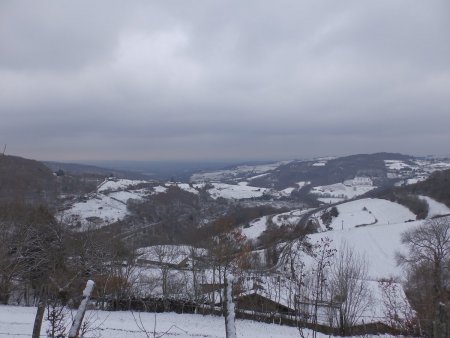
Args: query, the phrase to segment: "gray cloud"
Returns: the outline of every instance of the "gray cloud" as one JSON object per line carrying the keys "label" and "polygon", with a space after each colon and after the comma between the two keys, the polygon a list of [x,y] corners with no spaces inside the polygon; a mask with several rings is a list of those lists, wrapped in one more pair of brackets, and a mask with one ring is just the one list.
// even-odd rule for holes
{"label": "gray cloud", "polygon": [[328,1],[230,1],[173,1],[153,2],[91,1],[27,2],[18,0],[0,2],[0,143],[8,143],[9,152],[40,159],[80,160],[85,159],[248,159],[287,158],[319,155],[382,151],[397,151],[415,154],[448,154],[450,115],[450,6],[448,1]]}

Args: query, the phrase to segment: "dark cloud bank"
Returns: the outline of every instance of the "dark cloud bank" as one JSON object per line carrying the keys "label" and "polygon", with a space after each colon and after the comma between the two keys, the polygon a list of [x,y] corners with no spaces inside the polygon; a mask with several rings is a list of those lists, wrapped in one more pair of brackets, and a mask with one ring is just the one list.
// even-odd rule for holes
{"label": "dark cloud bank", "polygon": [[0,143],[8,143],[8,152],[40,159],[73,160],[160,160],[275,159],[364,152],[391,151],[415,154],[450,154],[450,6],[448,0],[318,1],[19,1],[0,1]]}

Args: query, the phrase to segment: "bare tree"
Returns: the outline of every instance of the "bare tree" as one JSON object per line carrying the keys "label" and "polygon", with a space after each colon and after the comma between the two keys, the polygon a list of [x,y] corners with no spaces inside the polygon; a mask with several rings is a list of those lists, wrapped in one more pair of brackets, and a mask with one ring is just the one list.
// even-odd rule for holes
{"label": "bare tree", "polygon": [[313,335],[314,338],[316,337],[317,327],[319,322],[318,313],[320,307],[326,300],[326,289],[329,282],[329,269],[336,250],[331,248],[331,239],[326,237],[321,239],[320,242],[315,244],[313,257],[315,261],[315,267],[313,268],[312,289],[313,313],[312,318],[312,322],[315,327]]}
{"label": "bare tree", "polygon": [[[250,254],[250,248],[246,240],[245,236],[243,236],[240,230],[233,230],[232,232],[220,234],[207,243],[207,248],[213,272],[213,289],[222,289],[225,283],[226,276],[231,273],[237,278],[248,265]],[[221,304],[223,304],[222,291],[219,294]],[[218,276],[218,285],[216,278],[216,272]]]}
{"label": "bare tree", "polygon": [[412,308],[408,301],[401,285],[391,278],[391,279],[379,280],[379,287],[381,290],[382,299],[384,306],[384,315],[387,319],[390,327],[394,328],[403,334],[410,335],[421,335],[417,321],[416,313]]}
{"label": "bare tree", "polygon": [[53,298],[53,300],[47,302],[47,314],[45,318],[48,324],[46,331],[48,338],[54,338],[65,337],[67,322],[68,318],[69,310],[57,300]]}
{"label": "bare tree", "polygon": [[23,241],[21,228],[9,222],[0,222],[0,241],[3,245],[0,245],[0,303],[4,304],[8,304],[9,300],[14,288],[14,280],[21,278],[28,268],[26,263],[22,257],[22,248],[25,243]]}
{"label": "bare tree", "polygon": [[297,286],[300,291],[297,297],[297,304],[296,308],[299,313],[299,332],[302,337],[306,337],[307,335],[304,329],[307,324],[313,327],[311,334],[313,338],[317,337],[318,326],[320,323],[319,317],[322,313],[322,310],[329,306],[328,296],[329,279],[330,277],[329,272],[336,250],[331,247],[332,240],[326,237],[311,246],[310,253],[313,259],[313,263],[310,269],[298,269]]}
{"label": "bare tree", "polygon": [[334,319],[343,335],[351,333],[351,327],[355,325],[372,303],[371,291],[367,280],[368,264],[364,256],[361,256],[354,252],[345,242],[339,249],[331,266],[330,289],[330,298],[332,303],[330,308],[334,313]]}
{"label": "bare tree", "polygon": [[450,218],[431,219],[419,226],[403,233],[401,239],[402,243],[406,245],[408,250],[408,254],[398,254],[398,263],[405,266],[410,270],[410,277],[417,269],[430,270],[432,279],[432,290],[430,295],[433,305],[433,315],[431,329],[434,337],[448,337],[450,333],[449,327],[448,308],[449,304],[448,295],[448,277],[450,266]]}
{"label": "bare tree", "polygon": [[182,253],[179,247],[174,245],[155,245],[150,248],[149,253],[152,257],[158,264],[158,268],[160,272],[161,278],[161,284],[163,297],[167,297],[169,294],[170,284],[169,286],[170,280],[169,276],[171,270],[179,263],[178,259]]}
{"label": "bare tree", "polygon": [[189,254],[191,261],[192,283],[193,293],[193,297],[196,301],[200,296],[200,289],[199,284],[200,276],[204,274],[204,269],[200,263],[199,259],[203,254],[203,250],[200,249],[193,246],[192,245],[189,249]]}

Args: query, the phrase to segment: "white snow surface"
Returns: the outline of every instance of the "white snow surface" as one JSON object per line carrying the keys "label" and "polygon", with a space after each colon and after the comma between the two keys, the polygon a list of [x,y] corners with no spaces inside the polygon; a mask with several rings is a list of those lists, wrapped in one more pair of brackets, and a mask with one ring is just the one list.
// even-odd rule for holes
{"label": "white snow surface", "polygon": [[[111,180],[108,179],[98,186],[97,193],[89,194],[84,201],[77,202],[71,205],[69,209],[63,211],[58,215],[69,220],[69,222],[80,222],[83,230],[87,226],[92,226],[99,227],[107,225],[123,219],[128,213],[126,204],[129,199],[141,200],[145,196],[149,194],[149,191],[145,189],[137,189],[133,190],[132,187],[142,183],[146,183],[146,181],[130,180],[125,179]],[[98,218],[99,221],[93,223],[89,221],[89,218]]]}
{"label": "white snow surface", "polygon": [[153,191],[156,193],[163,193],[167,191],[167,188],[164,186],[157,186],[153,188]]}
{"label": "white snow surface", "polygon": [[364,227],[346,229],[343,231],[328,231],[309,235],[311,243],[315,243],[321,239],[327,237],[332,240],[332,247],[338,249],[345,243],[361,256],[365,256],[368,262],[368,271],[370,279],[377,280],[381,278],[398,277],[403,277],[403,269],[396,264],[396,252],[402,249],[401,238],[401,234],[405,231],[422,223],[422,221],[415,221],[406,223],[378,225],[372,225]]}
{"label": "white snow surface", "polygon": [[353,228],[353,227],[371,224],[379,224],[377,225],[402,223],[411,220],[415,220],[416,216],[407,208],[397,203],[382,199],[378,199],[366,198],[367,199],[362,199],[340,204],[337,207],[339,213],[338,217],[333,218],[331,226],[334,230],[341,230],[343,225],[344,229]]}
{"label": "white snow surface", "polygon": [[300,220],[305,213],[311,210],[312,209],[306,209],[302,210],[298,209],[299,210],[294,210],[276,215],[272,217],[272,222],[277,225],[279,226],[284,225],[296,225]]}
{"label": "white snow surface", "polygon": [[269,189],[258,187],[254,187],[246,185],[234,185],[222,183],[211,183],[214,187],[208,190],[208,191],[212,198],[216,199],[220,197],[228,199],[244,199],[256,197],[260,197],[267,191],[269,191]]}
{"label": "white snow surface", "polygon": [[290,196],[293,191],[297,189],[293,187],[289,187],[287,188],[286,188],[280,191],[280,194],[283,196]]}
{"label": "white snow surface", "polygon": [[444,170],[450,168],[450,162],[437,162],[430,165],[430,166],[435,169],[439,169]]}
{"label": "white snow surface", "polygon": [[262,217],[257,219],[250,222],[250,227],[244,228],[242,230],[242,234],[244,235],[250,240],[256,239],[266,230],[267,226],[268,216],[264,216]]}
{"label": "white snow surface", "polygon": [[307,185],[311,183],[310,181],[300,181],[295,184],[297,184],[299,189],[300,189]]}
{"label": "white snow surface", "polygon": [[134,190],[130,191],[122,191],[112,192],[107,195],[108,196],[113,199],[119,201],[126,204],[129,199],[135,199],[139,200],[141,199],[147,194],[145,190]]}
{"label": "white snow surface", "polygon": [[[279,162],[257,165],[244,165],[238,166],[232,169],[212,171],[213,172],[196,173],[191,176],[190,181],[194,182],[217,181],[228,179],[233,179],[243,175],[254,174],[262,174],[275,169],[283,164],[289,163],[291,161],[283,161]],[[256,178],[256,176],[252,176],[252,178]]]}
{"label": "white snow surface", "polygon": [[332,185],[320,186],[316,186],[311,189],[311,193],[319,197],[324,198],[330,198],[328,197],[337,198],[343,198],[350,199],[364,194],[376,188],[375,186],[349,186],[342,183],[337,183]]}
{"label": "white snow surface", "polygon": [[[225,322],[223,317],[195,315],[196,314],[156,313],[156,332],[160,335],[170,329],[168,336],[180,338],[225,338]],[[139,330],[131,312],[117,311],[113,312],[99,311],[87,311],[85,318],[90,319],[94,327],[100,327],[101,337],[116,338],[146,338],[146,334]],[[0,337],[27,337],[31,336],[36,309],[35,307],[4,306],[0,304]],[[248,338],[298,338],[298,330],[294,327],[263,323],[236,319],[236,325],[237,337]],[[155,317],[155,313],[140,313],[141,318],[148,332],[153,336],[153,330]],[[44,335],[48,324],[44,323],[40,334]],[[318,333],[317,337],[324,338],[329,336]],[[139,322],[139,314],[134,314]]]}
{"label": "white snow surface", "polygon": [[147,183],[147,181],[141,180],[137,180],[121,179],[115,180],[107,179],[99,185],[97,190],[98,192],[113,191],[123,190],[143,183]]}
{"label": "white snow surface", "polygon": [[448,208],[445,204],[438,202],[435,200],[429,197],[425,196],[419,196],[419,198],[424,200],[428,203],[429,209],[428,213],[427,218],[431,218],[437,216],[447,215],[450,214],[450,208]]}
{"label": "white snow surface", "polygon": [[407,164],[400,160],[386,160],[384,161],[387,168],[387,169],[392,170],[400,170],[406,168],[410,168],[411,166]]}
{"label": "white snow surface", "polygon": [[274,225],[278,226],[287,225],[294,225],[298,223],[302,217],[301,216],[312,209],[306,209],[304,210],[294,210],[287,212],[279,214],[269,216],[265,216],[258,218],[254,220],[249,223],[250,227],[245,228],[244,226],[242,229],[242,234],[246,236],[250,240],[254,240],[258,238],[267,228],[268,222],[270,218]]}
{"label": "white snow surface", "polygon": [[268,173],[263,173],[265,174],[261,174],[257,175],[247,178],[249,180],[253,180],[259,178],[264,177],[270,174]]}
{"label": "white snow surface", "polygon": [[69,210],[65,210],[62,214],[63,217],[69,217],[73,219],[77,219],[84,225],[89,223],[87,219],[91,217],[97,217],[102,220],[103,224],[102,225],[110,224],[122,219],[127,215],[127,210],[126,203],[102,194],[98,194],[84,202],[76,202]]}
{"label": "white snow surface", "polygon": [[309,235],[312,243],[315,243],[321,239],[327,237],[332,240],[332,245],[335,249],[339,249],[344,242],[359,254],[365,256],[368,261],[369,274],[370,278],[376,280],[380,278],[399,277],[403,277],[403,270],[397,265],[395,257],[397,251],[402,250],[401,234],[405,231],[424,222],[422,221],[413,221],[416,217],[409,209],[399,204],[381,199],[373,199],[367,198],[341,204],[337,206],[339,212],[339,216],[333,219],[331,224],[332,230]]}

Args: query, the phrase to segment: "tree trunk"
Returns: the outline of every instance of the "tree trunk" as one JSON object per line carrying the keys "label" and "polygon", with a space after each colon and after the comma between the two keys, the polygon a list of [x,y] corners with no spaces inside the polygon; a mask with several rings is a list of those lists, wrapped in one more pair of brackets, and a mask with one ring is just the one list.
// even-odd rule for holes
{"label": "tree trunk", "polygon": [[231,275],[229,275],[224,278],[225,288],[224,299],[225,297],[225,320],[226,338],[236,338],[235,315],[235,308],[232,297],[232,290],[234,277]]}
{"label": "tree trunk", "polygon": [[449,327],[449,320],[446,305],[442,303],[439,303],[437,311],[437,317],[435,320],[433,324],[433,337],[436,338],[447,338],[450,336]]}
{"label": "tree trunk", "polygon": [[68,337],[70,338],[74,338],[78,337],[78,335],[84,316],[89,300],[93,290],[95,284],[92,280],[88,280],[88,281],[85,288],[83,292],[83,299],[74,318],[72,325],[69,331]]}
{"label": "tree trunk", "polygon": [[32,338],[39,338],[41,330],[43,318],[45,313],[46,305],[46,297],[44,297],[45,292],[42,292],[39,301],[35,318],[33,329]]}

